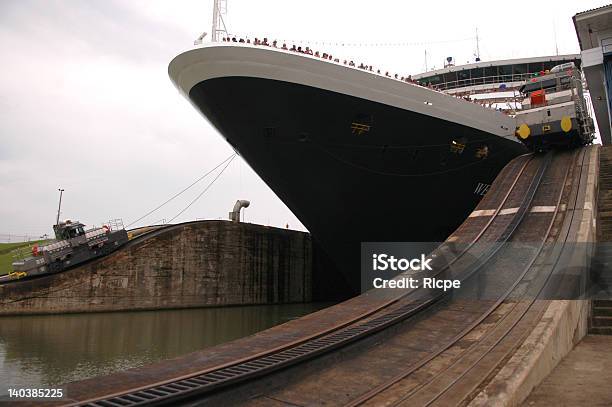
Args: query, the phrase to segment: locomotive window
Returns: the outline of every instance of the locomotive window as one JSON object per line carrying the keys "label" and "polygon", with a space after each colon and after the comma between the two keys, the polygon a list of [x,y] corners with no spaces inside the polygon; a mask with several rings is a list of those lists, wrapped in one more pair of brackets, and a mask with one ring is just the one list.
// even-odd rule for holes
{"label": "locomotive window", "polygon": [[77,227],[79,228],[69,229],[67,232],[69,238],[72,238],[83,235],[84,233],[84,231],[82,227]]}

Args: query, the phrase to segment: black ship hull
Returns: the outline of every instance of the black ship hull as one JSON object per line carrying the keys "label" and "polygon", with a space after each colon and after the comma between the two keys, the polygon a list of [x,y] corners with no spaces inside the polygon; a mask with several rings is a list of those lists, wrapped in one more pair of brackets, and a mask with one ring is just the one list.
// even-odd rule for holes
{"label": "black ship hull", "polygon": [[367,99],[303,84],[260,77],[236,76],[218,76],[195,82],[186,92],[192,102],[302,222],[334,262],[354,291],[359,289],[360,242],[392,241],[441,242],[454,231],[473,209],[503,166],[515,157],[526,151],[524,146],[508,137],[501,137],[479,129]]}

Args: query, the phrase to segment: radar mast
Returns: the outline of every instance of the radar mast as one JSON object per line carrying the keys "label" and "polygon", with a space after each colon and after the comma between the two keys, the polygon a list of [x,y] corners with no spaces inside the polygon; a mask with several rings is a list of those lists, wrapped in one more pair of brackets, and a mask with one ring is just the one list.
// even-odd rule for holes
{"label": "radar mast", "polygon": [[223,16],[227,14],[227,0],[213,0],[213,12],[212,29],[211,31],[212,35],[211,42],[218,42],[220,37],[219,34],[228,34],[226,26],[224,21]]}

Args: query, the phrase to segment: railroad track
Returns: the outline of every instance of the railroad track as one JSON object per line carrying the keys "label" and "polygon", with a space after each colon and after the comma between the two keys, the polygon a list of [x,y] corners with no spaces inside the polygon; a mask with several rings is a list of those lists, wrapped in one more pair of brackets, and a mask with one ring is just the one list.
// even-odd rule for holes
{"label": "railroad track", "polygon": [[[231,363],[169,380],[110,394],[96,398],[73,403],[68,405],[108,406],[129,406],[173,404],[188,398],[201,397],[226,387],[259,377],[318,356],[373,334],[420,313],[446,296],[444,292],[436,292],[423,295],[423,291],[413,290],[391,299],[374,309],[356,316],[350,321],[315,334],[310,337]],[[499,194],[497,206],[478,231],[472,231],[472,238],[469,244],[457,254],[449,257],[445,245],[436,250],[445,254],[432,260],[437,275],[453,274],[454,279],[468,280],[484,266],[497,258],[498,253],[503,247],[502,243],[510,239],[529,210],[552,159],[550,154],[545,157],[525,157],[514,164],[515,176],[501,181],[505,185]],[[394,382],[389,382],[351,403],[355,405],[366,402],[403,379],[398,376]],[[484,245],[484,250],[476,245],[480,240],[498,243]],[[409,375],[411,371],[405,371],[402,375]]]}
{"label": "railroad track", "polygon": [[[569,180],[570,171],[574,166],[567,166],[562,183],[563,187],[558,195],[545,232],[542,237],[536,250],[523,268],[518,279],[475,321],[438,349],[404,371],[346,404],[346,406],[369,405],[385,405],[389,406],[410,405],[424,406],[437,405],[443,406],[464,405],[474,396],[484,380],[492,375],[501,362],[510,356],[529,334],[535,322],[539,320],[548,306],[548,301],[537,301],[542,295],[547,283],[559,265],[573,216],[573,211],[568,219],[564,219],[564,227],[555,235],[553,227],[558,220],[559,209],[564,198],[575,203],[578,198],[576,187],[572,191],[574,195],[568,197],[572,184]],[[501,312],[497,312],[494,319],[480,337],[469,346],[463,349],[427,380],[422,380],[417,385],[402,383],[406,378],[424,368],[429,363],[457,344],[462,339],[489,318],[505,301],[510,305]],[[542,256],[553,259],[551,263],[543,263],[537,273],[534,269],[534,264]],[[546,243],[550,238],[561,239],[561,244],[548,247]],[[585,154],[581,150],[578,160],[583,162]],[[502,257],[508,254],[498,253]]]}

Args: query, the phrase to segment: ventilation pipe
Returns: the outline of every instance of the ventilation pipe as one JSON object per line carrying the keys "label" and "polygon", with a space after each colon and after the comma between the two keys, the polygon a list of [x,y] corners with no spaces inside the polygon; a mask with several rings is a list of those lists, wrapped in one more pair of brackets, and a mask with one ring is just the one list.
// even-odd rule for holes
{"label": "ventilation pipe", "polygon": [[229,219],[234,222],[240,222],[240,212],[242,208],[246,208],[249,207],[250,203],[248,200],[237,200],[234,206],[233,211],[229,213]]}

